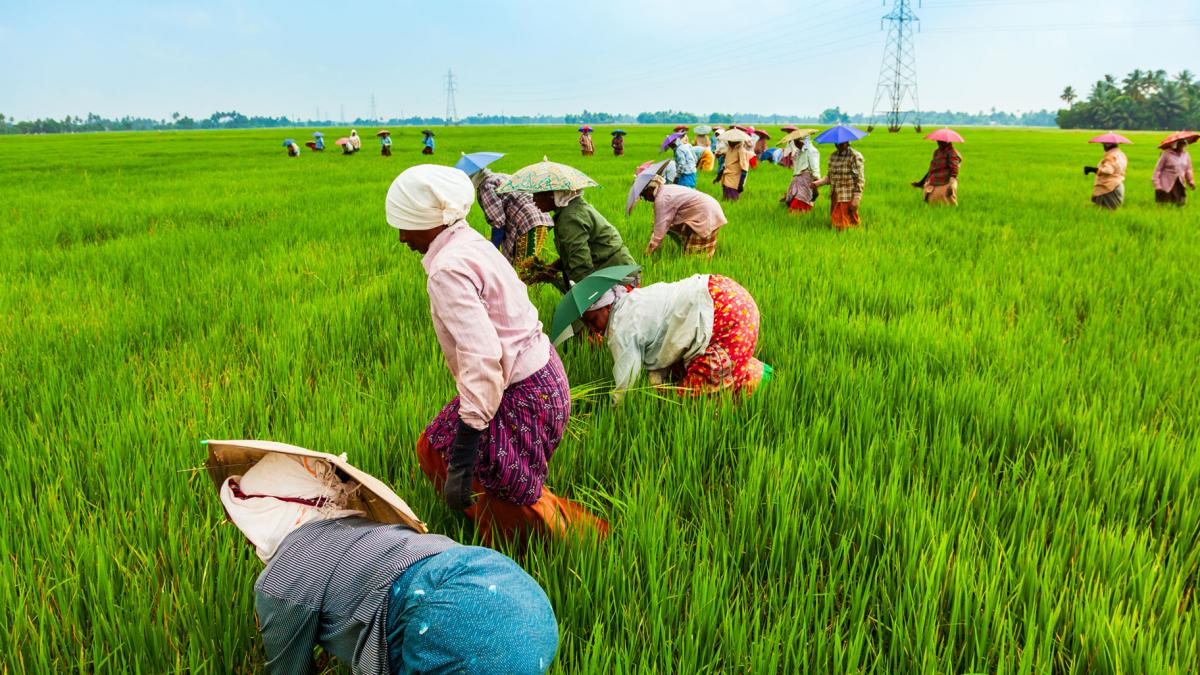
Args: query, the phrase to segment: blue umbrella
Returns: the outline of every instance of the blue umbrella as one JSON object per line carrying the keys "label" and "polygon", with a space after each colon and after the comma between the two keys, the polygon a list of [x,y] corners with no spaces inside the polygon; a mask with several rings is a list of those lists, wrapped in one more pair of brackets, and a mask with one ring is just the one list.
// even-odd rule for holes
{"label": "blue umbrella", "polygon": [[318,131],[317,132],[313,132],[312,136],[315,137],[323,137],[323,133]]}
{"label": "blue umbrella", "polygon": [[481,170],[488,165],[504,156],[504,153],[488,152],[476,152],[478,153],[464,154],[453,167],[462,171],[470,176]]}
{"label": "blue umbrella", "polygon": [[831,143],[836,144],[857,141],[868,136],[867,132],[862,131],[854,127],[840,124],[822,133],[815,138],[816,142],[826,144]]}
{"label": "blue umbrella", "polygon": [[283,141],[282,147],[287,147],[295,143],[294,139],[288,138]]}
{"label": "blue umbrella", "polygon": [[626,131],[625,131],[621,129],[616,129],[609,133],[612,135],[626,135]]}

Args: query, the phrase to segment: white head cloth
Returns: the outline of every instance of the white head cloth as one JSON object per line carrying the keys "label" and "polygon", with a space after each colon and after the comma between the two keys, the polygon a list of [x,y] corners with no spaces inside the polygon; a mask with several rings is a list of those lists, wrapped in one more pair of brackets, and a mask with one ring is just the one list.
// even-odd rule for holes
{"label": "white head cloth", "polygon": [[[280,544],[294,530],[312,521],[358,515],[362,512],[343,509],[346,499],[345,486],[337,477],[334,469],[325,461],[270,452],[242,476],[229,477],[221,486],[220,498],[229,517],[255,547],[259,558],[266,563],[274,556]],[[281,500],[280,497],[321,500],[316,506]],[[237,483],[244,497],[234,496],[232,482]]]}
{"label": "white head cloth", "polygon": [[357,131],[352,129],[350,133],[351,136],[357,136]]}
{"label": "white head cloth", "polygon": [[452,167],[426,164],[411,167],[400,174],[393,182],[387,193],[385,210],[388,224],[397,229],[416,231],[432,229],[444,225],[451,225],[465,218],[475,200],[475,189],[470,179],[461,171]]}
{"label": "white head cloth", "polygon": [[595,311],[614,304],[629,292],[627,288],[622,284],[618,284],[607,291],[602,295],[589,307],[587,311]]}
{"label": "white head cloth", "polygon": [[582,190],[557,190],[553,192],[555,206],[558,208],[563,208],[578,197],[582,195]]}

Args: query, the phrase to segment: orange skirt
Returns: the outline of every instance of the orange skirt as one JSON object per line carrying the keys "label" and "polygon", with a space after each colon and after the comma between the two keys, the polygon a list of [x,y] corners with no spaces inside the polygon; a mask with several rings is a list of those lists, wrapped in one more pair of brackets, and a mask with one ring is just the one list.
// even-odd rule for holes
{"label": "orange skirt", "polygon": [[861,222],[858,208],[854,207],[851,202],[836,202],[832,203],[831,220],[834,228],[841,230],[859,226]]}
{"label": "orange skirt", "polygon": [[[601,539],[607,535],[609,527],[607,522],[595,516],[582,506],[553,494],[545,486],[538,501],[526,507],[500,500],[488,494],[476,479],[471,486],[478,500],[463,513],[475,522],[483,542],[490,546],[499,541],[516,541],[524,544],[533,533],[562,539],[570,535],[580,536],[588,531],[597,531]],[[443,457],[432,447],[423,431],[417,442],[417,454],[420,467],[440,495],[447,477],[447,466]]]}

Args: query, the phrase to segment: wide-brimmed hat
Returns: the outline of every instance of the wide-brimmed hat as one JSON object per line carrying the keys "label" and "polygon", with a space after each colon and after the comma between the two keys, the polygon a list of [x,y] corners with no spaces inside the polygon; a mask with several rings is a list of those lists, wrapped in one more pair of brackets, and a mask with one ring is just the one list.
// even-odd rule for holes
{"label": "wide-brimmed hat", "polygon": [[256,440],[208,440],[202,442],[207,446],[208,454],[205,466],[218,491],[229,477],[242,475],[266,455],[276,453],[325,461],[334,467],[340,477],[347,485],[348,498],[344,508],[363,512],[366,518],[385,524],[401,524],[423,534],[428,531],[425,525],[402,499],[383,482],[349,464],[344,454],[339,456],[310,450],[279,442]]}

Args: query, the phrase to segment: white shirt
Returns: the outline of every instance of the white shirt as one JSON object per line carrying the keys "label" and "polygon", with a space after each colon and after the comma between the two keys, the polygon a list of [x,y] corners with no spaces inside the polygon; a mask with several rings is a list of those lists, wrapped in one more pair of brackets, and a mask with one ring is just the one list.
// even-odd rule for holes
{"label": "white shirt", "polygon": [[713,301],[708,289],[709,275],[701,274],[673,283],[658,283],[631,291],[614,305],[610,315],[606,336],[614,361],[613,374],[616,385],[613,395],[614,402],[619,402],[625,393],[636,381],[643,368],[654,371],[668,368],[679,362],[687,362],[703,353],[711,341],[713,329]]}
{"label": "white shirt", "polygon": [[821,175],[820,160],[820,152],[814,146],[808,145],[798,152],[794,160],[793,175],[798,176],[806,170],[810,170],[814,179],[820,179]]}

